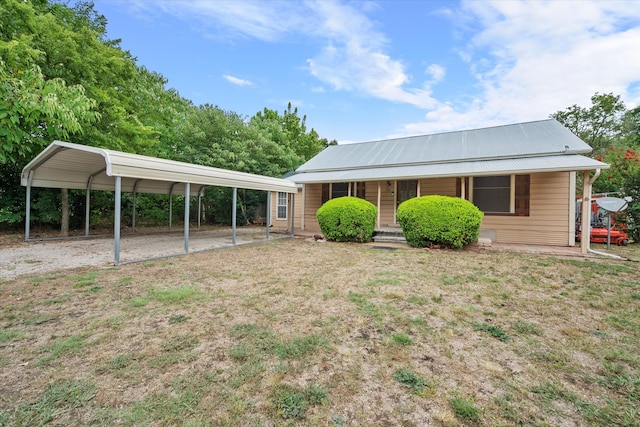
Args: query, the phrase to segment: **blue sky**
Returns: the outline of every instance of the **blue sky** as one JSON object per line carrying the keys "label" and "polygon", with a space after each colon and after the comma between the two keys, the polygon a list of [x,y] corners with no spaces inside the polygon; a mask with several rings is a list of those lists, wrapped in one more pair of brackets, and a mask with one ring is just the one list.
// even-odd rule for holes
{"label": "blue sky", "polygon": [[640,105],[640,1],[558,0],[548,2],[511,0],[489,1],[281,1],[95,0],[95,9],[108,19],[108,37],[122,40],[121,46],[137,57],[138,63],[167,77],[168,85],[198,105],[208,103],[250,117],[265,107],[282,112],[290,101],[321,136],[347,143],[492,126],[547,118],[552,113],[574,104],[587,107],[594,92],[620,94],[629,108]]}

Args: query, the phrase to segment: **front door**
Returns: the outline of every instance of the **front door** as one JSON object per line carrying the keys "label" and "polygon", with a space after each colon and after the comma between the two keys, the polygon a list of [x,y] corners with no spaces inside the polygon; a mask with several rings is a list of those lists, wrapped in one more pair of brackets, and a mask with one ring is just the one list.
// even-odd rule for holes
{"label": "front door", "polygon": [[[417,196],[417,180],[405,180],[401,181],[397,181],[396,195],[395,199],[396,205],[396,210],[399,205],[403,202],[409,199],[413,198]],[[394,220],[396,216],[394,211]]]}

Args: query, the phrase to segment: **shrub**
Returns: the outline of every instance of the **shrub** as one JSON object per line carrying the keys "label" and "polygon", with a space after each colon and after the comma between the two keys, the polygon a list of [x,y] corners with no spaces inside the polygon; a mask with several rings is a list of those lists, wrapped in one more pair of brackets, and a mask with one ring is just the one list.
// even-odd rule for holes
{"label": "shrub", "polygon": [[397,217],[408,244],[414,247],[424,247],[433,244],[441,244],[448,247],[460,248],[477,240],[483,214],[475,205],[463,199],[445,196],[432,195],[409,199],[398,206]]}
{"label": "shrub", "polygon": [[363,199],[355,197],[340,197],[328,201],[319,208],[316,214],[321,230],[325,237],[329,240],[344,242],[350,241],[357,242],[366,242],[371,240],[374,232],[377,214],[377,208],[371,203]]}

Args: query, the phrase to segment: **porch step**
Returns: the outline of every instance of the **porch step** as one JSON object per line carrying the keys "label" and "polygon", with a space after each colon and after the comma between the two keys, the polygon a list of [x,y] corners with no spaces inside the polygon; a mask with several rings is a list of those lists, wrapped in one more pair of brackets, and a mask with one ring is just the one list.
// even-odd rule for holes
{"label": "porch step", "polygon": [[373,241],[377,243],[382,242],[407,243],[403,235],[401,227],[385,227],[383,228],[379,228],[374,231]]}

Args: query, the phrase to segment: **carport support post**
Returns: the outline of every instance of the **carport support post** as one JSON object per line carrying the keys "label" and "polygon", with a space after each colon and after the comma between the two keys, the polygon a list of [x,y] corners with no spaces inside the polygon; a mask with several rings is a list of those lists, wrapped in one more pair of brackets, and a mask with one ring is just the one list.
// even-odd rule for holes
{"label": "carport support post", "polygon": [[120,257],[120,233],[121,211],[121,177],[116,175],[115,180],[115,196],[114,219],[114,263],[116,266],[119,265]]}
{"label": "carport support post", "polygon": [[232,213],[232,244],[236,246],[236,224],[237,196],[237,188],[233,187]]}
{"label": "carport support post", "polygon": [[266,226],[266,239],[269,240],[270,236],[270,229],[271,207],[271,191],[267,191],[266,212],[265,218]]}
{"label": "carport support post", "polygon": [[25,241],[30,241],[30,221],[31,199],[31,188],[33,177],[33,170],[29,171],[26,189],[26,201],[25,224]]}
{"label": "carport support post", "polygon": [[189,227],[190,205],[190,184],[188,181],[185,185],[185,193],[184,222],[184,247],[185,253],[189,253]]}

